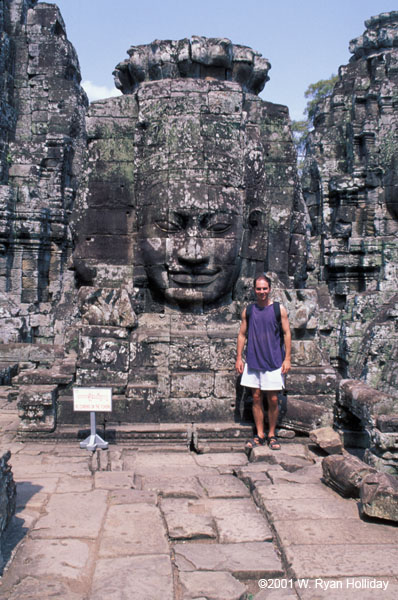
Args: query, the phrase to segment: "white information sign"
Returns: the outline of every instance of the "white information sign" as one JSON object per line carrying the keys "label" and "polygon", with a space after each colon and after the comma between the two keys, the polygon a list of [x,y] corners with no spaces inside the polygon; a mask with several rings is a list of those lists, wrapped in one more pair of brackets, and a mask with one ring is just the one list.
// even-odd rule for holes
{"label": "white information sign", "polygon": [[106,412],[112,412],[112,388],[79,388],[75,387],[73,390],[74,411]]}

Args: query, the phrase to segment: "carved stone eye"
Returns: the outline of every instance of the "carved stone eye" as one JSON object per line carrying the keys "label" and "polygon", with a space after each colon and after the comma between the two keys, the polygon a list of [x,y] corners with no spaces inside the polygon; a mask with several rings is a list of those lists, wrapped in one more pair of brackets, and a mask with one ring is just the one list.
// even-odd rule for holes
{"label": "carved stone eye", "polygon": [[158,221],[156,222],[156,226],[160,229],[165,232],[171,233],[175,233],[181,230],[183,226],[179,222],[171,220],[166,220],[162,221]]}
{"label": "carved stone eye", "polygon": [[207,229],[216,233],[224,233],[230,229],[231,227],[231,223],[224,222],[220,221],[220,222],[211,223],[207,228]]}
{"label": "carved stone eye", "polygon": [[218,234],[222,234],[228,231],[232,226],[231,220],[228,215],[217,213],[219,214],[207,214],[202,217],[200,221],[201,226],[208,231]]}

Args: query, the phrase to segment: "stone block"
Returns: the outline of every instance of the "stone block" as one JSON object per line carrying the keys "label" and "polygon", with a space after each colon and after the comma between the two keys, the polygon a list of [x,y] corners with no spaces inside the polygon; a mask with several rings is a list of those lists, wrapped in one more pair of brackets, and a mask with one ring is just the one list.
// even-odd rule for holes
{"label": "stone block", "polygon": [[125,555],[151,555],[168,554],[169,548],[164,524],[157,506],[135,503],[130,505],[114,504],[109,507],[104,524],[99,551],[100,558],[115,558]]}
{"label": "stone block", "polygon": [[236,393],[236,380],[234,372],[232,370],[228,371],[221,371],[217,370],[215,373],[214,394],[217,398],[227,398],[231,399],[235,397]]}
{"label": "stone block", "polygon": [[398,478],[384,473],[372,473],[364,478],[360,486],[360,508],[362,513],[368,516],[398,522]]}
{"label": "stone block", "polygon": [[148,491],[140,490],[136,490],[118,489],[110,492],[109,499],[110,505],[129,505],[137,503],[138,504],[143,504],[156,506],[158,501],[157,493]]}
{"label": "stone block", "polygon": [[61,384],[65,385],[73,381],[73,374],[61,373],[56,367],[51,369],[34,369],[21,371],[19,375],[13,379],[13,383],[19,385],[40,385]]}
{"label": "stone block", "polygon": [[289,391],[292,395],[312,395],[310,396],[331,394],[330,404],[334,402],[335,398],[337,382],[335,370],[327,366],[319,367],[320,366],[310,367],[298,366],[294,365],[288,375],[286,384]]}
{"label": "stone block", "polygon": [[363,425],[368,425],[372,427],[375,425],[377,415],[388,414],[394,411],[396,401],[393,397],[381,392],[362,382],[357,380],[342,380],[339,386],[339,390],[337,402],[362,421]]}
{"label": "stone block", "polygon": [[[211,514],[215,520],[216,526],[218,531],[220,543],[239,543],[261,541],[271,541],[273,536],[271,531],[263,516],[254,505],[251,499],[247,498],[231,499],[220,499],[212,499],[208,501]],[[246,516],[242,520],[242,515]]]}
{"label": "stone block", "polygon": [[20,420],[19,430],[21,433],[31,431],[53,431],[55,427],[56,403],[58,392],[57,386],[45,385],[31,385],[27,386],[20,386],[18,401],[18,405]]}
{"label": "stone block", "polygon": [[62,346],[46,344],[16,343],[10,343],[8,344],[0,344],[0,355],[4,361],[15,361],[19,363],[31,361],[45,363],[52,363],[55,358],[62,358],[64,355],[64,350]]}
{"label": "stone block", "polygon": [[78,244],[76,246],[76,251],[78,255],[83,256],[87,259],[91,259],[95,261],[113,264],[128,264],[129,256],[129,250],[130,240],[128,235],[120,235],[116,237],[111,235],[101,234],[94,237],[79,240]]}
{"label": "stone block", "polygon": [[285,470],[289,472],[295,472],[311,464],[309,460],[303,456],[293,455],[286,453],[287,448],[285,444],[281,449],[281,451],[274,451],[266,447],[257,447],[252,450],[250,454],[250,462],[256,463],[259,462],[264,462],[273,465],[280,465]]}
{"label": "stone block", "polygon": [[176,476],[171,481],[170,478],[158,476],[150,476],[150,475],[143,478],[141,485],[143,490],[147,490],[159,494],[164,498],[200,498],[205,494],[203,489],[195,477],[180,477]]}
{"label": "stone block", "polygon": [[246,586],[235,578],[230,573],[224,572],[202,572],[183,572],[178,575],[182,593],[182,600],[189,600],[205,598],[212,598],[212,600],[241,600],[246,594]]}
{"label": "stone block", "polygon": [[174,600],[173,585],[172,564],[168,553],[166,554],[135,556],[122,556],[100,559],[96,561],[90,600],[103,600],[105,588],[106,594],[111,598],[119,598],[124,596],[130,600],[142,600],[146,598],[154,597],[153,590],[161,590],[162,600]]}
{"label": "stone block", "polygon": [[189,397],[171,397],[163,399],[162,413],[168,422],[195,422],[207,423],[214,422],[218,423],[223,422],[233,422],[235,409],[234,405],[229,398],[217,398],[212,395],[206,398],[199,398],[194,395]]}
{"label": "stone block", "polygon": [[76,373],[76,384],[82,386],[87,386],[112,387],[114,393],[124,393],[128,380],[128,371],[123,371],[109,370],[101,369],[98,364],[96,368],[79,368]]}
{"label": "stone block", "polygon": [[379,415],[377,418],[377,426],[380,431],[384,433],[398,433],[398,415],[394,414],[388,415]]}
{"label": "stone block", "polygon": [[342,453],[343,445],[340,437],[338,433],[331,427],[326,427],[317,429],[310,432],[310,440],[316,444],[328,454],[338,454]]}
{"label": "stone block", "polygon": [[331,411],[325,410],[325,408],[310,401],[305,401],[292,395],[288,394],[287,399],[286,412],[280,415],[279,425],[283,427],[294,429],[297,432],[309,433],[311,431],[323,425],[326,425],[332,422],[332,415]]}
{"label": "stone block", "polygon": [[146,313],[139,315],[136,329],[131,333],[131,342],[141,342],[146,341],[149,343],[170,342],[170,316],[163,314]]}
{"label": "stone block", "polygon": [[[296,519],[294,522],[282,519],[276,522],[276,528],[283,547],[294,545],[306,545],[310,547],[315,544],[328,546],[338,544],[350,545],[354,540],[357,545],[373,546],[376,540],[377,545],[389,544],[393,545],[397,543],[398,533],[397,528],[392,524],[385,524],[375,521],[365,520],[357,518],[345,518],[339,516],[335,518],[323,518],[321,527],[318,518]],[[307,486],[293,486],[294,488]],[[346,500],[341,499],[345,504]]]}
{"label": "stone block", "polygon": [[169,499],[162,500],[161,505],[162,512],[167,525],[168,535],[172,540],[213,539],[217,539],[217,531],[214,518],[206,505],[206,500],[198,501],[182,499]]}
{"label": "stone block", "polygon": [[207,398],[214,393],[214,372],[190,371],[171,372],[171,395],[176,398],[180,397]]}
{"label": "stone block", "polygon": [[[55,587],[47,592],[52,595],[60,580],[66,583],[72,582],[81,586],[86,583],[86,575],[90,557],[91,546],[89,540],[67,539],[59,539],[53,538],[45,541],[38,539],[29,539],[20,549],[13,562],[13,569],[22,573],[24,578],[35,578],[43,584],[49,578]],[[42,587],[39,594],[42,598],[44,591]],[[66,590],[67,596],[69,596],[68,590]],[[71,598],[75,598],[72,593]]]}
{"label": "stone block", "polygon": [[246,542],[238,544],[208,544],[198,542],[176,543],[174,547],[177,568],[182,572],[206,571],[211,572],[227,572],[240,579],[248,579],[283,576],[283,569],[281,563],[272,544],[261,542]]}
{"label": "stone block", "polygon": [[176,371],[192,369],[199,370],[210,370],[212,365],[211,361],[210,352],[211,347],[206,336],[206,339],[201,339],[189,338],[189,340],[181,341],[172,339],[170,346],[169,357],[170,370]]}
{"label": "stone block", "polygon": [[130,489],[134,488],[134,477],[133,473],[129,472],[116,472],[100,471],[95,473],[94,477],[95,487],[97,489],[105,489],[109,490],[124,489]]}
{"label": "stone block", "polygon": [[81,336],[80,341],[80,357],[78,361],[79,367],[86,368],[106,370],[120,372],[127,372],[129,361],[129,345],[127,341],[108,338],[89,337]]}
{"label": "stone block", "polygon": [[323,478],[324,482],[344,497],[359,497],[361,484],[366,476],[377,472],[374,468],[368,465],[357,458],[347,454],[342,455],[332,455],[323,459],[322,464]]}
{"label": "stone block", "polygon": [[79,301],[81,308],[83,324],[96,325],[112,327],[133,327],[136,323],[137,319],[131,304],[129,296],[125,289],[100,288],[82,287],[79,291]]}
{"label": "stone block", "polygon": [[[53,578],[46,580],[43,578],[37,579],[33,576],[26,575],[21,581],[14,586],[7,596],[7,600],[19,600],[22,598],[33,598],[38,597],[45,598],[55,594],[56,597],[63,598],[68,598],[68,600],[82,600],[81,593],[72,591],[72,589],[76,584],[74,580],[69,580],[69,585],[64,581],[57,581]],[[78,546],[72,544],[72,551],[81,550]]]}
{"label": "stone block", "polygon": [[[107,507],[107,500],[108,492],[104,490],[95,490],[88,492],[56,494],[51,497],[47,506],[47,511],[36,523],[30,535],[36,540],[40,539],[63,538],[80,538],[97,539],[100,532]],[[79,518],[78,527],[76,521],[76,515]]]}
{"label": "stone block", "polygon": [[[173,368],[171,360],[169,356],[172,350],[167,342],[144,341],[140,342],[132,342],[130,345],[130,369],[141,368],[155,368],[161,366]],[[187,347],[185,347],[185,354],[187,351]]]}
{"label": "stone block", "polygon": [[365,462],[376,469],[376,470],[393,475],[398,475],[398,458],[396,453],[386,452],[375,453],[379,451],[374,447],[365,450],[364,458]]}
{"label": "stone block", "polygon": [[304,341],[302,340],[292,340],[292,360],[294,364],[298,364],[304,366],[317,366],[323,364],[324,360],[319,345],[315,341],[309,340]]}
{"label": "stone block", "polygon": [[373,443],[377,448],[378,452],[382,452],[389,451],[396,454],[397,462],[398,460],[398,432],[381,432],[379,429],[375,428],[371,432],[371,438]]}
{"label": "stone block", "polygon": [[255,496],[264,508],[270,523],[277,529],[277,523],[281,521],[290,521],[294,523],[301,520],[310,519],[316,520],[320,523],[328,519],[358,519],[358,508],[356,502],[350,502],[337,497],[321,498],[323,497],[312,498],[310,502],[308,498],[302,498],[286,499],[262,500],[260,495],[255,492]]}
{"label": "stone block", "polygon": [[207,494],[209,498],[246,498],[250,496],[249,490],[243,482],[231,475],[204,475],[199,477],[200,482]]}
{"label": "stone block", "polygon": [[132,118],[127,118],[119,119],[109,114],[109,115],[94,116],[88,115],[86,121],[87,132],[90,139],[101,139],[108,138],[112,139],[116,137],[125,136],[129,133],[133,137],[136,133],[136,119]]}
{"label": "stone block", "polygon": [[[372,573],[372,577],[391,577],[395,576],[398,553],[397,547],[393,544],[371,544],[367,545],[351,543],[349,544],[313,544],[309,553],[308,545],[291,545],[286,548],[286,558],[290,566],[292,576],[299,578],[335,578],[347,577],[348,572],[351,578],[363,578],[365,574]],[[341,596],[341,588],[335,596],[336,600],[340,597],[347,598],[345,594]],[[354,591],[353,599],[358,598],[358,590]],[[375,593],[373,589],[370,598],[375,598]],[[317,592],[313,599],[322,597]],[[325,597],[331,598],[329,590]]]}

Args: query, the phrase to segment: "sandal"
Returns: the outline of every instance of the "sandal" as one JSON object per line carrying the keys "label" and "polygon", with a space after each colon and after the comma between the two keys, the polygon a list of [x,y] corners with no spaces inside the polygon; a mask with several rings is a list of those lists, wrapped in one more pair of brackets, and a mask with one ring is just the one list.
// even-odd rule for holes
{"label": "sandal", "polygon": [[280,450],[281,447],[275,436],[271,436],[267,438],[267,441],[268,445],[271,450]]}
{"label": "sandal", "polygon": [[266,443],[266,438],[255,435],[252,440],[250,440],[245,444],[245,448],[251,450],[255,448],[256,447],[262,446]]}

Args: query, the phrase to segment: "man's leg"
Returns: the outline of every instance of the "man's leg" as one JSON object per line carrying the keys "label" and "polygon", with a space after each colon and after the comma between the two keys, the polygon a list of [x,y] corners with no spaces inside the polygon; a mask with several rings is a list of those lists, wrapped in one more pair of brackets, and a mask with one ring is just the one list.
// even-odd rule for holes
{"label": "man's leg", "polygon": [[[268,439],[274,437],[275,437],[275,431],[277,423],[278,417],[278,392],[274,391],[267,391],[268,411],[268,418],[269,426]],[[280,447],[279,443],[275,442],[273,444],[273,449],[279,449]]]}
{"label": "man's leg", "polygon": [[257,434],[260,438],[265,438],[264,427],[264,415],[263,400],[262,393],[260,389],[253,389],[252,392],[253,405],[252,406],[253,418],[256,426]]}

